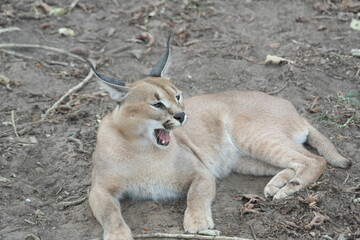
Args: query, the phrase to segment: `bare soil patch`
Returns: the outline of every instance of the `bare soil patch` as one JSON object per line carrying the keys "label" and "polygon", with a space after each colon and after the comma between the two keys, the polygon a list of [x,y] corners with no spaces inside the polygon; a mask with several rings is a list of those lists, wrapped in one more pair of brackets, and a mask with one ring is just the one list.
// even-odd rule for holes
{"label": "bare soil patch", "polygon": [[[246,194],[263,195],[263,189],[270,178],[234,175],[218,181],[216,198],[213,204],[213,214],[216,227],[223,235],[257,239],[360,239],[360,203],[356,202],[360,195],[360,160],[359,156],[360,142],[359,119],[360,61],[350,50],[359,48],[360,31],[350,28],[351,19],[359,19],[359,1],[288,1],[284,0],[264,1],[251,0],[243,1],[186,0],[182,1],[129,1],[117,0],[95,1],[44,0],[43,2],[0,0],[0,43],[34,44],[54,47],[97,60],[98,71],[130,82],[145,76],[164,52],[165,41],[169,33],[173,32],[172,63],[168,74],[171,79],[186,96],[230,90],[255,90],[272,93],[290,100],[302,115],[308,119],[335,144],[340,153],[354,162],[348,171],[329,166],[316,184],[286,200],[274,201],[258,201],[249,206]],[[94,148],[98,120],[116,105],[99,89],[94,78],[77,92],[70,94],[44,122],[40,117],[64,94],[88,75],[89,69],[84,63],[67,54],[36,48],[0,48],[0,177],[0,240],[35,239],[28,234],[44,239],[92,239],[101,237],[102,229],[92,214],[85,196],[90,188],[91,166],[91,154]],[[124,218],[135,234],[160,232],[181,233],[185,200],[164,202],[124,200],[122,204]],[[263,64],[267,55],[276,55],[295,63]],[[68,13],[64,14],[54,9],[67,7]],[[81,199],[68,207],[61,204]]]}

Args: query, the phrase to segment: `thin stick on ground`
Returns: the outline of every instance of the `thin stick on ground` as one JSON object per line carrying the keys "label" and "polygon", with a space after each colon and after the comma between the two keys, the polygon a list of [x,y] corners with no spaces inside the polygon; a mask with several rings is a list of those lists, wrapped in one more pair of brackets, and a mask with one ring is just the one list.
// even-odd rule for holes
{"label": "thin stick on ground", "polygon": [[15,122],[15,112],[13,109],[11,112],[11,119],[14,132],[18,140],[20,138],[18,134],[17,129]]}
{"label": "thin stick on ground", "polygon": [[74,142],[78,144],[78,152],[86,153],[88,154],[91,152],[84,150],[83,144],[81,140],[71,136],[71,137],[68,138],[68,140]]}
{"label": "thin stick on ground", "polygon": [[[34,122],[30,122],[22,124],[16,125],[20,128],[21,128],[33,125],[38,124],[45,122],[47,122],[56,121],[61,119],[64,118],[63,116],[61,117],[50,119],[39,120]],[[13,131],[13,129],[9,129],[4,131],[3,131],[1,135],[0,133],[0,138],[7,135],[9,132]]]}
{"label": "thin stick on ground", "polygon": [[273,91],[269,92],[265,92],[270,95],[274,95],[280,92],[285,89],[288,85],[288,82],[286,82],[284,86],[283,85],[280,89]]}
{"label": "thin stick on ground", "polygon": [[43,45],[31,44],[26,44],[8,43],[2,43],[4,44],[0,44],[0,48],[37,48],[46,50],[60,53],[65,54],[78,59],[82,61],[83,62],[85,62],[84,58],[75,54],[69,52],[63,49],[47,46]]}
{"label": "thin stick on ground", "polygon": [[[74,92],[78,91],[80,89],[92,78],[93,74],[94,74],[92,70],[90,68],[90,71],[86,78],[78,84],[69,90],[57,101],[42,115],[42,120],[46,119],[47,117],[53,113],[53,112],[64,100],[66,98],[71,94]],[[94,67],[96,66],[95,62],[94,64],[93,62]]]}
{"label": "thin stick on ground", "polygon": [[236,237],[216,236],[210,236],[194,234],[179,234],[159,233],[153,233],[151,234],[143,234],[135,235],[132,237],[137,238],[166,238],[185,239],[191,239],[210,240],[250,240],[248,239]]}
{"label": "thin stick on ground", "polygon": [[88,195],[85,195],[84,197],[77,199],[73,201],[69,201],[61,202],[59,203],[58,208],[59,210],[63,210],[68,207],[78,205],[84,202],[88,197]]}
{"label": "thin stick on ground", "polygon": [[257,238],[254,230],[251,224],[249,224],[250,230],[251,230],[251,234],[253,238],[253,240],[257,240]]}
{"label": "thin stick on ground", "polygon": [[0,34],[1,34],[14,31],[20,31],[21,29],[17,27],[10,27],[8,28],[4,28],[0,29]]}
{"label": "thin stick on ground", "polygon": [[[149,234],[144,234],[134,235],[133,237],[134,239],[147,238],[164,238],[183,239],[187,239],[206,240],[251,240],[249,239],[237,237],[215,236],[210,236],[194,234],[180,234],[160,233],[151,233]],[[94,239],[90,239],[93,240],[100,240],[103,238],[96,238]]]}
{"label": "thin stick on ground", "polygon": [[35,59],[34,58],[34,57],[27,55],[22,54],[17,52],[12,51],[3,49],[0,49],[0,51],[1,51],[9,55],[11,55],[22,58],[29,60]]}

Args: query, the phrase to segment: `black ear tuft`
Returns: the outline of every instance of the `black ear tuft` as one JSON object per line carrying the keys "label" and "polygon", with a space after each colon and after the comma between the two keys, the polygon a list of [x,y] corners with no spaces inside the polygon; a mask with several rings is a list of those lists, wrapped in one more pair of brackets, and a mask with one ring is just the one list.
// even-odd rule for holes
{"label": "black ear tuft", "polygon": [[109,77],[99,74],[95,69],[93,65],[89,60],[85,59],[87,63],[93,71],[96,76],[105,83],[109,85],[118,87],[119,86],[124,86],[126,85],[125,82],[115,79],[113,79]]}
{"label": "black ear tuft", "polygon": [[163,77],[164,73],[165,73],[166,69],[169,59],[170,51],[171,35],[170,34],[167,40],[166,53],[160,60],[152,70],[151,69],[150,76],[153,77]]}
{"label": "black ear tuft", "polygon": [[85,59],[88,64],[94,73],[99,79],[101,81],[98,81],[101,87],[109,93],[111,98],[119,102],[120,102],[125,99],[130,89],[127,87],[125,82],[107,77],[100,74],[96,71],[94,66],[93,65],[89,60]]}

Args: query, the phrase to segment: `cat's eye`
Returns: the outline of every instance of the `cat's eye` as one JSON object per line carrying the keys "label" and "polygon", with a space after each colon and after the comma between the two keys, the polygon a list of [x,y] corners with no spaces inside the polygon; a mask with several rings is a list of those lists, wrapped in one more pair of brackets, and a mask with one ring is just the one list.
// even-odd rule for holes
{"label": "cat's eye", "polygon": [[158,102],[154,104],[152,104],[153,107],[163,109],[165,108],[165,106],[162,102]]}
{"label": "cat's eye", "polygon": [[180,101],[181,95],[176,95],[177,102],[178,101]]}

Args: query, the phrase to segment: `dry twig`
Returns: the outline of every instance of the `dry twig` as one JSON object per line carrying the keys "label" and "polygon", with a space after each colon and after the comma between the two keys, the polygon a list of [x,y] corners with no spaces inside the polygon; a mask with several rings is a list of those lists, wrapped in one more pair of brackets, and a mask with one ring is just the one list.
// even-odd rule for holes
{"label": "dry twig", "polygon": [[[81,88],[92,78],[93,74],[94,74],[92,70],[90,68],[90,71],[88,75],[87,75],[85,79],[75,86],[69,90],[68,91],[68,92],[63,95],[58,101],[53,104],[53,106],[48,109],[42,117],[42,120],[46,119],[46,117],[50,115],[61,103],[64,99],[74,92],[78,91]],[[95,62],[94,64],[93,62],[94,67],[96,66]]]}
{"label": "dry twig", "polygon": [[73,1],[70,5],[68,9],[69,12],[73,10],[73,8],[75,8],[79,2],[81,0],[77,0]]}
{"label": "dry twig", "polygon": [[209,236],[193,234],[178,234],[158,233],[154,233],[152,234],[141,234],[133,236],[135,238],[166,238],[185,239],[197,239],[206,240],[204,239],[211,240],[250,240],[248,239],[236,237],[216,236]]}
{"label": "dry twig", "polygon": [[345,190],[345,192],[354,193],[359,193],[360,191],[360,184],[356,185],[358,186],[352,187],[351,187]]}
{"label": "dry twig", "polygon": [[[209,240],[249,240],[251,239],[247,239],[238,237],[215,236],[209,236],[194,234],[180,234],[160,233],[151,233],[149,234],[144,234],[134,235],[133,238],[165,238],[184,239],[190,239]],[[96,238],[94,239],[90,239],[93,240],[101,240],[101,238]]]}
{"label": "dry twig", "polygon": [[350,176],[348,172],[347,175],[347,176],[343,183],[344,184],[347,182]]}
{"label": "dry twig", "polygon": [[86,153],[90,153],[90,152],[83,149],[83,144],[81,140],[71,136],[71,137],[68,138],[68,140],[74,142],[78,144],[78,152]]}
{"label": "dry twig", "polygon": [[17,31],[22,30],[20,28],[16,27],[11,27],[7,28],[4,28],[0,29],[0,34],[2,34],[8,32]]}
{"label": "dry twig", "polygon": [[35,59],[32,56],[26,55],[13,51],[2,49],[0,49],[0,51],[1,51],[9,55],[11,55],[22,58],[29,60]]}
{"label": "dry twig", "polygon": [[253,240],[257,240],[257,238],[254,230],[251,224],[249,224],[250,230],[251,230],[251,234],[253,238]]}
{"label": "dry twig", "polygon": [[11,110],[11,119],[14,132],[18,140],[19,140],[19,136],[17,130],[17,128],[15,122],[15,111],[13,110]]}
{"label": "dry twig", "polygon": [[88,195],[85,195],[84,197],[77,199],[73,201],[69,201],[61,202],[59,203],[58,208],[59,210],[63,210],[68,207],[78,205],[82,203],[87,199]]}
{"label": "dry twig", "polygon": [[259,208],[255,208],[257,203],[266,201],[266,199],[257,195],[253,194],[245,194],[241,197],[244,199],[248,199],[248,203],[247,201],[243,206],[241,210],[242,214],[249,213],[253,213],[258,214],[261,209]]}
{"label": "dry twig", "polygon": [[285,89],[288,85],[288,82],[286,82],[283,87],[282,87],[279,89],[274,91],[266,92],[266,93],[270,95],[274,95],[280,92]]}
{"label": "dry twig", "polygon": [[319,213],[314,211],[315,212],[313,212],[315,216],[314,217],[309,224],[305,226],[305,230],[306,229],[310,230],[311,229],[315,226],[323,225],[324,221],[329,220],[329,217],[325,215],[323,215]]}
{"label": "dry twig", "polygon": [[63,49],[56,48],[43,45],[31,44],[26,44],[8,43],[2,43],[4,44],[0,44],[0,48],[37,48],[46,50],[60,53],[65,54],[78,59],[82,61],[83,62],[85,62],[84,58],[75,54],[69,52]]}
{"label": "dry twig", "polygon": [[[39,120],[34,122],[30,122],[18,125],[19,128],[22,128],[33,125],[45,122],[51,122],[56,121],[65,117],[60,117],[58,118],[49,119]],[[11,131],[13,130],[11,129],[3,131],[1,135],[0,136],[1,137],[5,136]]]}

